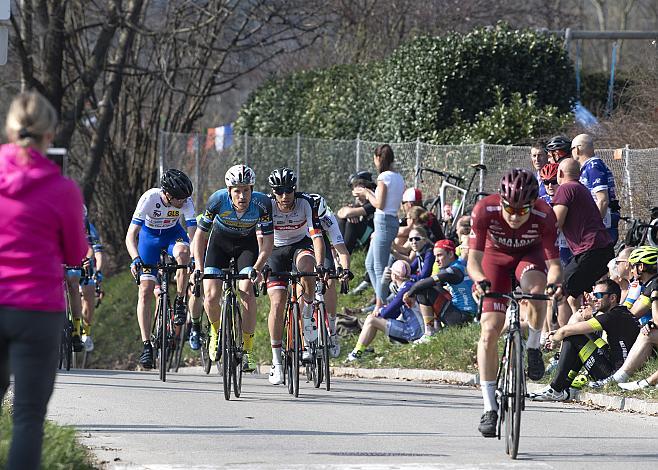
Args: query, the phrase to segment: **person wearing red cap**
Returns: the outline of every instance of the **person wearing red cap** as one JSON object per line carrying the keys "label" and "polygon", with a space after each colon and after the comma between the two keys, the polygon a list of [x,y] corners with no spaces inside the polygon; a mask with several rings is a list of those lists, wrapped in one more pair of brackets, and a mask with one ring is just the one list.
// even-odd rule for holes
{"label": "person wearing red cap", "polygon": [[418,281],[404,294],[404,301],[409,307],[415,303],[414,295],[418,301],[425,323],[425,333],[419,342],[426,342],[434,332],[433,320],[436,316],[444,326],[472,322],[477,310],[477,306],[472,296],[473,283],[467,273],[465,262],[456,256],[456,247],[452,240],[445,239],[434,242],[434,253],[438,270],[429,277]]}

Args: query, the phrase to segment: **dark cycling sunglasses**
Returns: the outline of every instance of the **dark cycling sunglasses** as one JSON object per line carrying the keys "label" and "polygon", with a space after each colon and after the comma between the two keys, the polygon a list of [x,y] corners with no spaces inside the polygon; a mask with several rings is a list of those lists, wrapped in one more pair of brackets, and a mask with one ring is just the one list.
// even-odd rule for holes
{"label": "dark cycling sunglasses", "polygon": [[551,179],[553,180],[544,180],[543,183],[545,186],[554,185],[554,186],[558,184],[558,182],[559,181]]}
{"label": "dark cycling sunglasses", "polygon": [[289,194],[294,192],[295,191],[295,187],[275,187],[274,189],[273,187],[273,192],[278,195]]}
{"label": "dark cycling sunglasses", "polygon": [[593,292],[592,295],[597,299],[601,299],[606,295],[612,294],[612,292]]}
{"label": "dark cycling sunglasses", "polygon": [[424,238],[420,237],[410,237],[409,240],[411,242],[418,242],[422,240]]}
{"label": "dark cycling sunglasses", "polygon": [[517,214],[515,215],[523,216],[529,213],[533,206],[533,204],[528,204],[523,206],[519,208],[516,208],[512,206],[507,202],[503,199],[501,199],[502,206],[505,212],[511,215]]}

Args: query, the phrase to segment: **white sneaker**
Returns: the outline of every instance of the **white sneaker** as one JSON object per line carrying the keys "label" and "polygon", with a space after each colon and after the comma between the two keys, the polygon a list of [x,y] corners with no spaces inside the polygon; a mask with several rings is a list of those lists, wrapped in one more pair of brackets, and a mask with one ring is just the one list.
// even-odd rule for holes
{"label": "white sneaker", "polygon": [[638,390],[651,387],[651,384],[648,383],[646,379],[643,379],[638,381],[632,382],[618,383],[619,387],[625,390],[631,391]]}
{"label": "white sneaker", "polygon": [[340,354],[340,342],[338,337],[335,333],[334,335],[331,335],[330,341],[331,341],[329,349],[329,353],[332,358],[337,358]]}
{"label": "white sneaker", "polygon": [[318,337],[318,333],[316,324],[315,319],[312,314],[308,317],[302,315],[303,323],[303,332],[304,338],[307,342],[311,342],[316,341]]}
{"label": "white sneaker", "polygon": [[421,337],[414,341],[412,342],[415,344],[425,344],[431,341],[432,335],[423,334]]}
{"label": "white sneaker", "polygon": [[561,392],[554,391],[550,385],[545,388],[535,393],[530,394],[529,399],[535,401],[565,401],[569,399],[569,391],[565,390]]}
{"label": "white sneaker", "polygon": [[270,374],[268,379],[271,385],[279,385],[284,383],[284,370],[282,364],[273,364],[271,368]]}
{"label": "white sneaker", "polygon": [[84,346],[86,352],[92,352],[94,349],[94,344],[92,339],[91,336],[85,335],[84,334],[81,336],[81,340]]}
{"label": "white sneaker", "polygon": [[363,353],[360,351],[355,353],[354,351],[353,351],[349,353],[346,359],[346,362],[353,362],[357,361],[362,358]]}
{"label": "white sneaker", "polygon": [[597,389],[603,388],[607,384],[616,382],[613,375],[608,377],[600,380],[594,381],[590,381],[588,385],[592,388]]}

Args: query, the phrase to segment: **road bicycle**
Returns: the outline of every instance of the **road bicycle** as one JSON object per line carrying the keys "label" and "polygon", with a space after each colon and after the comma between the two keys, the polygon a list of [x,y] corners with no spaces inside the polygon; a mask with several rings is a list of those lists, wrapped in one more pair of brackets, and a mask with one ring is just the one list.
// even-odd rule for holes
{"label": "road bicycle", "polygon": [[624,246],[635,246],[650,245],[654,247],[658,247],[658,207],[651,207],[651,221],[648,223],[642,220],[628,217],[621,217],[620,220],[626,222],[626,226],[628,227],[626,234],[623,240]]}
{"label": "road bicycle", "polygon": [[469,200],[468,196],[471,191],[472,186],[476,176],[480,173],[483,178],[486,174],[487,168],[485,164],[470,164],[473,171],[467,186],[464,187],[465,181],[464,177],[445,171],[436,170],[431,168],[418,168],[416,175],[420,182],[424,182],[423,173],[430,173],[440,176],[442,179],[438,192],[435,197],[426,204],[428,211],[434,213],[438,219],[442,221],[442,227],[444,234],[448,235],[451,231],[455,222],[462,216],[467,205],[475,203],[479,196],[486,195],[486,193],[477,193],[474,197]]}
{"label": "road bicycle", "polygon": [[60,370],[63,368],[68,371],[72,368],[82,367],[83,369],[86,366],[87,354],[86,348],[79,352],[74,351],[72,339],[73,335],[73,316],[71,299],[66,276],[68,271],[72,270],[80,272],[80,282],[89,282],[90,277],[86,268],[82,266],[65,266],[65,279],[63,283],[63,288],[65,293],[66,311],[66,316],[65,323],[62,329],[60,344],[60,353],[58,367]]}
{"label": "road bicycle", "polygon": [[303,295],[304,291],[301,281],[304,277],[316,277],[319,275],[314,272],[273,272],[267,265],[263,271],[264,283],[265,286],[270,276],[275,276],[280,279],[287,281],[287,297],[285,311],[284,333],[283,335],[284,343],[282,347],[283,353],[284,382],[288,387],[288,393],[297,398],[299,395],[299,380],[301,361],[301,355],[304,349],[304,345],[302,335],[302,320],[299,302],[299,297]]}
{"label": "road bicycle", "polygon": [[[496,438],[501,439],[503,431],[505,436],[506,452],[513,459],[517,458],[520,436],[521,414],[525,407],[525,398],[528,398],[524,370],[524,349],[520,321],[520,311],[519,300],[533,300],[548,301],[554,298],[544,294],[532,294],[517,292],[510,293],[487,293],[480,298],[478,313],[477,317],[479,322],[482,312],[483,298],[504,299],[509,301],[506,314],[508,328],[505,337],[504,345],[498,368],[496,383],[496,398],[499,405]],[[553,309],[556,310],[558,302],[553,301]]]}
{"label": "road bicycle", "polygon": [[313,305],[313,313],[318,329],[318,337],[316,341],[309,342],[307,346],[312,360],[306,363],[306,373],[308,381],[313,383],[315,388],[319,388],[324,381],[326,391],[330,391],[331,386],[330,363],[330,356],[329,351],[332,346],[331,341],[331,330],[329,319],[324,300],[324,295],[327,288],[327,281],[331,279],[341,279],[341,286],[340,290],[341,294],[346,294],[349,289],[348,281],[342,278],[342,269],[339,268],[338,272],[330,272],[324,278],[318,277],[316,284],[315,295]]}
{"label": "road bicycle", "polygon": [[[169,286],[178,269],[188,269],[188,265],[180,265],[163,250],[160,255],[160,262],[154,265],[143,265],[142,272],[149,270],[157,272],[159,290],[156,303],[156,318],[152,323],[151,340],[154,350],[154,366],[158,368],[160,380],[166,383],[167,373],[170,369],[178,343],[182,349],[182,325],[174,325],[175,311],[169,296]],[[136,281],[139,285],[141,272],[137,274]]]}
{"label": "road bicycle", "polygon": [[[238,280],[254,280],[255,270],[250,274],[242,274],[238,272],[236,259],[232,258],[230,262],[228,271],[222,271],[217,274],[202,274],[198,271],[195,272],[195,295],[200,295],[200,281],[204,279],[217,279],[223,281],[223,296],[221,310],[218,350],[221,355],[221,370],[224,396],[225,400],[230,400],[232,388],[235,397],[239,398],[241,394],[243,361],[243,354],[242,315],[237,295],[238,289]],[[209,357],[204,365],[204,369],[208,374],[210,370],[210,363],[213,359]],[[258,291],[254,289],[254,294],[258,296]],[[204,354],[202,350],[202,360]],[[218,369],[220,364],[217,362]],[[209,334],[205,337],[209,338]]]}

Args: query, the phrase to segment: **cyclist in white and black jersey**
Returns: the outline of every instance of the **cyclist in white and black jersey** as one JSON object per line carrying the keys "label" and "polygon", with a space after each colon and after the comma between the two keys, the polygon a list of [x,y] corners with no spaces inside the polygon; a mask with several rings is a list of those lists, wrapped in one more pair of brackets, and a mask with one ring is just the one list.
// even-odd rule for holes
{"label": "cyclist in white and black jersey", "polygon": [[[139,200],[126,236],[125,243],[132,259],[131,270],[134,277],[140,275],[140,281],[137,313],[143,345],[143,350],[139,361],[144,368],[151,368],[153,363],[152,346],[150,342],[152,304],[157,274],[146,268],[142,269],[143,265],[153,265],[158,264],[161,250],[166,249],[169,255],[174,257],[178,264],[187,265],[190,261],[190,250],[189,243],[196,230],[196,222],[194,206],[191,197],[194,188],[187,175],[177,169],[168,169],[161,178],[161,188],[154,188],[145,192]],[[175,324],[183,324],[186,320],[186,307],[184,301],[189,276],[186,270],[177,270],[176,277]],[[185,219],[186,230],[179,223],[182,214]]]}
{"label": "cyclist in white and black jersey", "polygon": [[[336,270],[336,264],[334,260],[334,249],[336,253],[340,264],[343,269],[342,274],[342,279],[350,280],[354,277],[350,270],[350,254],[345,243],[336,218],[324,199],[321,195],[312,193],[308,195],[314,199],[316,211],[318,215],[324,235],[325,253],[324,267],[329,271]],[[327,287],[324,297],[325,304],[328,315],[331,333],[330,355],[337,358],[340,353],[340,345],[338,337],[336,333],[336,316],[337,298],[336,279],[330,279],[327,283]]]}
{"label": "cyclist in white and black jersey", "polygon": [[[316,271],[320,273],[324,273],[324,244],[320,222],[315,209],[313,199],[307,194],[296,191],[297,179],[292,169],[281,168],[273,171],[268,178],[272,191],[272,216],[274,231],[274,247],[268,263],[273,272],[291,271],[294,266],[297,271],[304,272]],[[276,385],[283,383],[283,370],[281,356],[282,336],[284,321],[284,311],[286,300],[286,280],[270,276],[267,285],[268,294],[270,299],[270,309],[268,324],[271,339],[273,363],[269,379],[270,383]],[[307,277],[302,280],[304,294],[300,300],[304,325],[304,337],[308,342],[317,339],[317,329],[313,322],[312,313],[312,305],[314,294],[314,278]]]}

